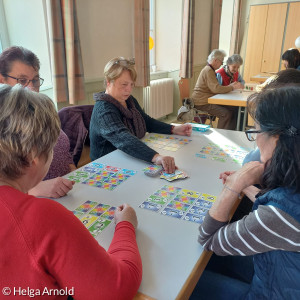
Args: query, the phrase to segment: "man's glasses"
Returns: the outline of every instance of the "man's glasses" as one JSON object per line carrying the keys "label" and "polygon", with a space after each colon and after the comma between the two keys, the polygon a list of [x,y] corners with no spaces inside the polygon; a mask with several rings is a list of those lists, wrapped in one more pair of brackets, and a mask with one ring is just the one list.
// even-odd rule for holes
{"label": "man's glasses", "polygon": [[260,130],[248,130],[246,131],[245,132],[246,136],[249,141],[255,141],[257,139],[257,135],[258,133],[262,133],[262,131]]}
{"label": "man's glasses", "polygon": [[18,78],[11,76],[7,74],[4,74],[5,77],[8,77],[16,80],[17,82],[18,83],[25,87],[29,85],[30,82],[32,82],[32,85],[36,88],[40,87],[43,84],[44,80],[44,79],[39,77],[35,79],[30,80],[23,78]]}

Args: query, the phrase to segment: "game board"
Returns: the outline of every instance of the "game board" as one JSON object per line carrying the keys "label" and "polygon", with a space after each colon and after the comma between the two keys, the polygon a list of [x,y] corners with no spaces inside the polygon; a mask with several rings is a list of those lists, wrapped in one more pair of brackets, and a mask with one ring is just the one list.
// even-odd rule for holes
{"label": "game board", "polygon": [[198,223],[202,223],[206,214],[212,205],[216,198],[215,196],[209,194],[196,192],[191,190],[181,188],[168,185],[165,185],[159,190],[150,196],[149,195],[148,199],[139,205],[140,208],[150,210],[158,213],[164,215],[184,220]]}
{"label": "game board", "polygon": [[251,149],[242,148],[237,146],[227,145],[221,146],[211,142],[206,146],[202,147],[198,153],[196,153],[196,157],[207,159],[210,159],[215,161],[222,162],[231,161],[240,165],[242,165],[242,163],[245,157]]}
{"label": "game board", "polygon": [[103,188],[109,190],[113,190],[120,184],[135,174],[136,174],[136,171],[114,167],[106,165],[100,163],[92,162],[84,167],[80,170],[75,171],[67,178],[79,183],[85,184],[96,187]]}
{"label": "game board", "polygon": [[146,137],[141,140],[147,145],[152,148],[157,149],[162,149],[172,151],[176,151],[185,145],[189,144],[192,140],[187,138],[180,138],[169,135],[155,134],[150,134]]}
{"label": "game board", "polygon": [[72,211],[76,217],[78,217],[80,220],[90,232],[94,237],[95,237],[105,229],[112,221],[114,217],[114,213],[116,209],[116,207],[88,200]]}

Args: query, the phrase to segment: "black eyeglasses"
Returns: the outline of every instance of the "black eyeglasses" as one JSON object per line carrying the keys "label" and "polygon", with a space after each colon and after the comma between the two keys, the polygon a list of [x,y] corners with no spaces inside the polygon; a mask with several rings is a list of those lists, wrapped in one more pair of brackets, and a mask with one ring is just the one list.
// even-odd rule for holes
{"label": "black eyeglasses", "polygon": [[25,78],[18,78],[11,76],[7,74],[4,74],[5,77],[8,77],[16,80],[17,82],[18,83],[25,87],[29,85],[30,82],[32,82],[32,85],[36,88],[40,87],[43,84],[44,80],[44,79],[39,77],[36,79],[29,80]]}
{"label": "black eyeglasses", "polygon": [[113,64],[119,64],[124,66],[131,65],[135,65],[135,60],[133,59],[128,60],[126,59],[120,59],[114,62],[116,63]]}
{"label": "black eyeglasses", "polygon": [[258,130],[250,130],[252,129],[245,131],[246,136],[249,141],[255,141],[257,139],[257,135],[258,133],[262,133],[264,131]]}

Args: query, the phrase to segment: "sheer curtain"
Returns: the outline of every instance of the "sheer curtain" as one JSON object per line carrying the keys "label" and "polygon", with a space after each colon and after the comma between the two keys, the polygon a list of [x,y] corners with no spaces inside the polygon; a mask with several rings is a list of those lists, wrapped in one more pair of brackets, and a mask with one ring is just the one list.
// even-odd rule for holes
{"label": "sheer curtain", "polygon": [[150,84],[149,47],[149,0],[134,0],[134,15],[135,19],[134,26],[134,36],[135,58],[135,64],[137,75],[136,86],[145,87]]}
{"label": "sheer curtain", "polygon": [[193,61],[194,39],[194,34],[195,4],[195,0],[184,0],[183,19],[182,29],[181,50],[181,54],[180,69],[179,76],[182,78],[192,78],[193,74]]}
{"label": "sheer curtain", "polygon": [[49,31],[49,37],[51,53],[51,62],[54,92],[54,97],[57,102],[67,102],[70,104],[77,104],[78,101],[85,99],[83,66],[81,52],[75,0],[47,0],[47,16]]}

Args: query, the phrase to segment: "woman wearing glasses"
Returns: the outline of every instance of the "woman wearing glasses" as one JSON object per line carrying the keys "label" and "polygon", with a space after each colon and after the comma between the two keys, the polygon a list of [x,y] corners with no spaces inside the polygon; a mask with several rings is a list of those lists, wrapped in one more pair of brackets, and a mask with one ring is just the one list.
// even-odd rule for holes
{"label": "woman wearing glasses", "polygon": [[[44,80],[39,75],[40,63],[38,57],[31,51],[22,47],[18,47],[14,46],[6,49],[0,55],[0,83],[4,83],[12,86],[19,84],[32,90],[38,92]],[[29,193],[35,196],[58,198],[67,194],[73,188],[73,182],[67,179],[60,177],[68,173],[76,168],[73,162],[69,149],[70,147],[69,140],[65,133],[61,130],[57,143],[54,148],[54,156],[50,168],[43,181],[29,191]]]}
{"label": "woman wearing glasses", "polygon": [[144,113],[137,101],[131,94],[137,75],[133,62],[122,57],[118,57],[109,61],[104,68],[106,91],[95,94],[93,99],[97,100],[93,110],[90,126],[91,159],[94,160],[118,149],[136,158],[157,164],[162,166],[167,173],[173,173],[175,170],[175,162],[173,157],[161,155],[154,150],[150,148],[140,140],[145,136],[146,132],[152,132],[166,134],[191,135],[192,127],[188,124],[177,126],[173,126],[154,119]]}
{"label": "woman wearing glasses", "polygon": [[[248,100],[248,109],[256,124],[254,130],[246,132],[248,139],[256,142],[261,154],[261,162],[251,162],[243,166],[239,171],[223,174],[224,188],[199,228],[199,236],[198,240],[206,250],[211,250],[219,256],[253,256],[254,274],[250,284],[236,273],[231,273],[232,277],[227,277],[228,273],[219,274],[208,270],[203,273],[191,299],[197,299],[197,294],[208,295],[210,299],[299,299],[300,295],[300,190],[300,121],[299,117],[300,105],[300,87],[283,87],[272,90],[268,90],[252,95]],[[237,222],[228,224],[229,216],[231,210],[241,192],[245,192],[254,203],[252,212]],[[247,267],[239,257],[232,257],[231,262],[232,269],[238,269],[243,276],[248,272]],[[252,184],[260,184],[261,190],[256,189]]]}

